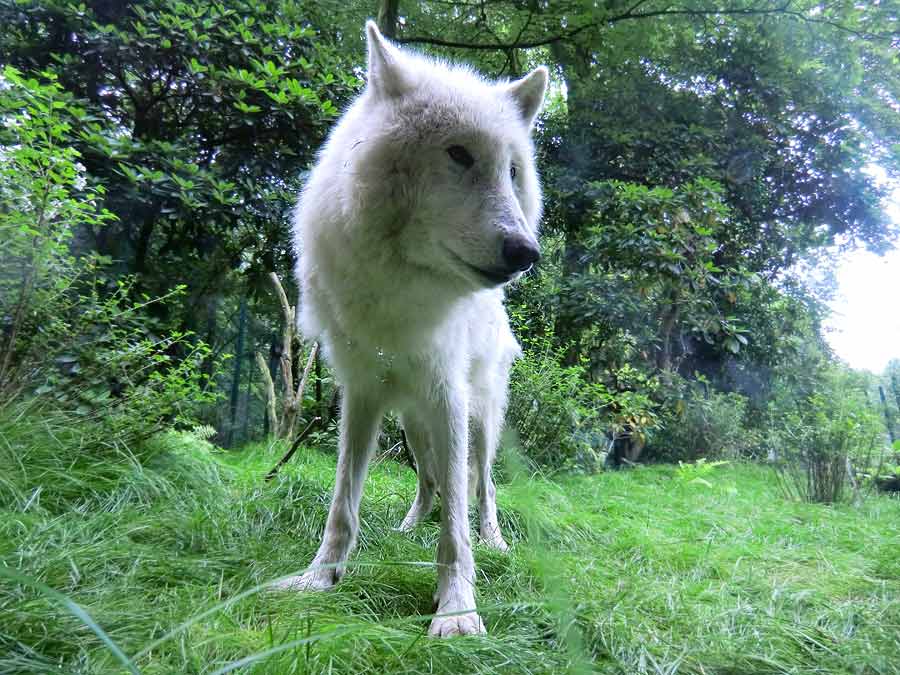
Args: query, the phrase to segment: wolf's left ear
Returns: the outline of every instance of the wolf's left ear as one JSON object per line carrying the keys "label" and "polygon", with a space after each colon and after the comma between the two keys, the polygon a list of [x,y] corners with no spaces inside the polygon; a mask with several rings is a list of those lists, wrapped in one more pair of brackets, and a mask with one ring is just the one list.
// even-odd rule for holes
{"label": "wolf's left ear", "polygon": [[507,85],[506,90],[517,103],[523,118],[530,128],[533,123],[541,108],[548,84],[549,73],[546,67],[540,66],[524,77]]}
{"label": "wolf's left ear", "polygon": [[384,98],[392,98],[400,95],[407,89],[408,84],[405,72],[400,62],[401,58],[397,49],[384,38],[374,22],[370,20],[366,24],[368,52],[368,87]]}

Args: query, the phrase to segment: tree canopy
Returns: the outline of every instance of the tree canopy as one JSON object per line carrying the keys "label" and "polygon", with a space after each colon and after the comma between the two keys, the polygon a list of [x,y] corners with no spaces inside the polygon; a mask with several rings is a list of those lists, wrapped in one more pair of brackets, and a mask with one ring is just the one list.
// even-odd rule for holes
{"label": "tree canopy", "polygon": [[553,85],[536,133],[545,190],[544,259],[538,271],[509,292],[521,337],[545,344],[568,367],[583,367],[582,379],[611,393],[645,395],[633,420],[654,405],[661,414],[683,406],[684,392],[665,389],[679,378],[708,378],[715,388],[744,393],[762,407],[784,379],[831,359],[821,328],[827,290],[804,283],[798,265],[827,266],[836,249],[860,246],[883,252],[899,234],[883,211],[884,186],[878,175],[900,179],[900,83],[898,13],[887,3],[744,0],[682,4],[655,0],[538,2],[515,0],[453,0],[373,3],[290,0],[77,2],[0,0],[0,62],[38,79],[54,78],[71,103],[66,137],[111,218],[78,226],[73,249],[107,257],[111,276],[133,275],[132,294],[154,296],[184,284],[185,301],[151,306],[159,319],[210,342],[214,355],[233,350],[248,329],[248,350],[258,350],[280,331],[267,274],[291,277],[289,214],[306,172],[339,111],[363,86],[363,20],[376,15],[385,33],[406,47],[465,61],[491,76],[514,76],[539,63],[550,65]]}

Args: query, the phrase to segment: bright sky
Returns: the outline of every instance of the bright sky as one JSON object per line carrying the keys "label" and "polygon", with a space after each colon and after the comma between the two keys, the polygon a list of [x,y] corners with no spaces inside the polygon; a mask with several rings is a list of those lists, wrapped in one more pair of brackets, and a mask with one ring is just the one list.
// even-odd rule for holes
{"label": "bright sky", "polygon": [[[900,250],[894,250],[882,257],[862,250],[845,255],[837,269],[838,292],[830,305],[835,314],[826,322],[828,340],[837,355],[849,363],[851,367],[881,373],[890,359],[900,358]],[[900,225],[900,186],[894,192],[887,209],[894,222]]]}

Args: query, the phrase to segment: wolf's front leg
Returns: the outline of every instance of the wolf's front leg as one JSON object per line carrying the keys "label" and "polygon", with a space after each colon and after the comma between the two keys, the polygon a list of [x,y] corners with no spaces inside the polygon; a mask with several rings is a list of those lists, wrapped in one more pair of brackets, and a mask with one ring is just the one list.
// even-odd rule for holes
{"label": "wolf's front leg", "polygon": [[481,633],[485,631],[482,621],[475,611],[475,570],[469,535],[468,512],[468,461],[468,407],[464,392],[449,392],[444,400],[436,407],[433,419],[435,467],[442,503],[441,513],[442,529],[437,551],[438,573],[438,601],[437,614],[452,614],[452,616],[438,616],[433,619],[429,631],[431,635],[443,637]]}
{"label": "wolf's front leg", "polygon": [[275,588],[287,590],[318,590],[331,588],[344,573],[344,564],[355,543],[359,525],[358,511],[369,462],[382,412],[380,406],[369,398],[345,389],[342,398],[339,445],[339,457],[334,492],[321,544],[311,566],[304,574],[286,579],[278,583]]}

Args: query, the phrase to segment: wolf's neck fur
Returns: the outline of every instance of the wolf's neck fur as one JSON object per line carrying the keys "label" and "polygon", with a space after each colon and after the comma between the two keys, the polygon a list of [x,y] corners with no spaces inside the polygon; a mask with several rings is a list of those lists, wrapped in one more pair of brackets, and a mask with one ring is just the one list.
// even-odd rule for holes
{"label": "wolf's neck fur", "polygon": [[[454,309],[472,300],[476,293],[463,284],[440,273],[415,264],[403,255],[401,247],[391,245],[399,227],[395,224],[368,222],[351,226],[354,235],[345,242],[348,248],[335,258],[336,266],[331,272],[343,280],[343,284],[337,287],[333,299],[339,324],[344,324],[344,317],[354,317],[358,321],[353,325],[341,325],[342,332],[353,335],[356,341],[369,340],[372,346],[393,351],[415,351],[428,348],[435,336],[455,313]],[[358,317],[366,317],[366,321],[359,322]]]}

